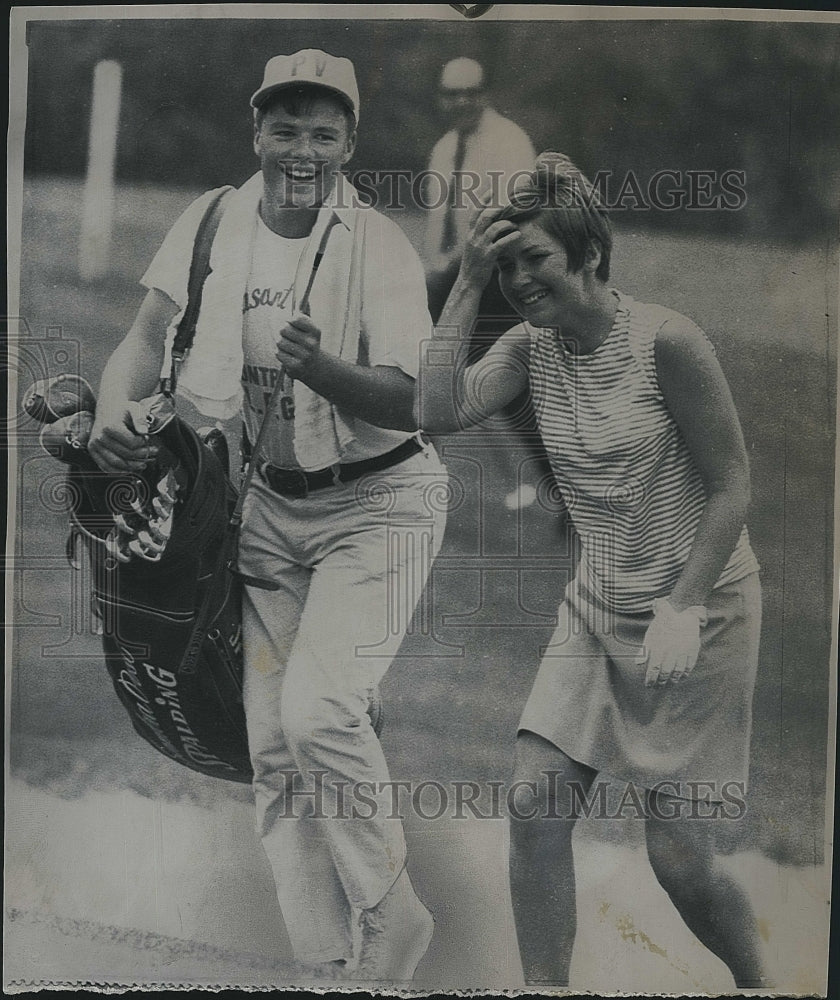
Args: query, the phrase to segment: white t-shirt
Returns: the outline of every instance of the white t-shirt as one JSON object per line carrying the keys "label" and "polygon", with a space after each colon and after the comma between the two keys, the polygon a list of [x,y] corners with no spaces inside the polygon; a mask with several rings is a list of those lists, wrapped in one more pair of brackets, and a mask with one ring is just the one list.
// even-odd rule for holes
{"label": "white t-shirt", "polygon": [[[418,256],[398,225],[371,209],[361,209],[376,216],[362,264],[362,309],[358,364],[371,367],[380,365],[397,367],[414,378],[418,374],[420,343],[431,336],[432,325],[428,312],[424,274]],[[252,444],[258,431],[267,398],[280,371],[275,351],[280,329],[290,317],[288,309],[292,297],[289,293],[306,239],[286,239],[273,232],[258,218],[252,252],[251,268],[242,301],[244,362],[242,378],[244,392],[243,415]],[[186,304],[188,278],[195,234],[207,203],[204,196],[188,207],[171,229],[141,280],[142,285],[162,291],[182,310]],[[291,381],[286,379],[274,421],[267,434],[264,458],[281,467],[311,466],[297,460],[293,451],[294,415]],[[341,461],[354,462],[389,451],[411,436],[408,432],[379,428],[354,418],[355,440],[350,444]],[[344,237],[341,226],[333,240]]]}
{"label": "white t-shirt", "polygon": [[[280,373],[280,365],[276,356],[276,347],[281,329],[292,317],[293,284],[297,266],[306,244],[306,238],[292,239],[275,234],[259,218],[256,229],[250,270],[243,298],[243,416],[250,442],[255,441],[269,401]],[[294,410],[293,383],[289,376],[283,373],[280,398],[270,419],[265,438],[265,454],[273,463],[282,467],[293,467],[298,465],[294,450]]]}

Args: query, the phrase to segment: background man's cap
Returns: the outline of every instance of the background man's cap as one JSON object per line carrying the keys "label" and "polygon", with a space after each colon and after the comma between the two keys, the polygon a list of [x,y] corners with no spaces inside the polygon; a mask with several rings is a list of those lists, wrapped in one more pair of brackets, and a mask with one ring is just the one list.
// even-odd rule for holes
{"label": "background man's cap", "polygon": [[357,122],[359,118],[359,93],[353,64],[349,59],[330,55],[322,50],[306,49],[290,55],[278,55],[269,60],[265,68],[262,85],[251,97],[250,105],[256,109],[263,104],[271,94],[285,87],[301,84],[313,84],[321,86],[342,96],[349,102]]}
{"label": "background man's cap", "polygon": [[474,60],[466,57],[460,57],[452,60],[445,65],[441,76],[440,87],[444,90],[456,90],[479,89],[484,85],[484,74],[482,66]]}

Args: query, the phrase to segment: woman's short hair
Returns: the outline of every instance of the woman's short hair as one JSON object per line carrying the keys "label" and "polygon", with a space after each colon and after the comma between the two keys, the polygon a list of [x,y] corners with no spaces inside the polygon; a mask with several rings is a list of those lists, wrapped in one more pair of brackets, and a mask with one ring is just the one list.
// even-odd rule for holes
{"label": "woman's short hair", "polygon": [[278,106],[294,117],[300,117],[308,113],[317,100],[327,98],[332,100],[341,108],[347,121],[348,133],[352,134],[356,127],[356,119],[350,104],[337,92],[315,84],[303,83],[299,85],[284,87],[269,96],[267,100],[254,110],[254,122],[257,129],[261,127],[265,114]]}
{"label": "woman's short hair", "polygon": [[588,249],[594,244],[600,251],[600,262],[594,275],[604,283],[609,279],[612,244],[612,232],[610,223],[597,191],[580,170],[565,155],[558,153],[542,153],[537,159],[534,171],[521,178],[500,218],[516,222],[535,220],[547,233],[560,241],[567,254],[568,270],[573,274],[583,269]]}

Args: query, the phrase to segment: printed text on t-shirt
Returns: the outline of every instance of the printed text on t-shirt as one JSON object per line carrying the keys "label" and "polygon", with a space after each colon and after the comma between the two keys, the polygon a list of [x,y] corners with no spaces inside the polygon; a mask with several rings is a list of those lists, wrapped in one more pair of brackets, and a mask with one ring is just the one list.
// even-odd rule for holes
{"label": "printed text on t-shirt", "polygon": [[[242,379],[250,405],[259,416],[263,415],[268,407],[272,397],[272,390],[277,381],[279,369],[256,365],[244,364],[242,374]],[[285,420],[294,420],[294,399],[292,393],[292,380],[284,373],[279,405],[280,413]],[[257,402],[258,397],[252,395],[250,387],[257,387],[260,391],[262,406]]]}
{"label": "printed text on t-shirt", "polygon": [[274,290],[270,288],[254,288],[244,293],[243,298],[243,313],[261,307],[273,307],[285,309],[293,288],[292,284],[284,290]]}

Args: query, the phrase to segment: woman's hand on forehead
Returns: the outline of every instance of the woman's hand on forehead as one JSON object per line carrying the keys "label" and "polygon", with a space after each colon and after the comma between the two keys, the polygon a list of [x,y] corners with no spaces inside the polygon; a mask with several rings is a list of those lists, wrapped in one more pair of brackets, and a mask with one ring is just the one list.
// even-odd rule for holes
{"label": "woman's hand on forehead", "polygon": [[461,273],[465,281],[484,287],[490,279],[499,257],[507,248],[511,247],[521,238],[521,234],[516,226],[511,220],[498,218],[504,209],[497,205],[484,208],[477,218],[465,245],[461,268]]}

